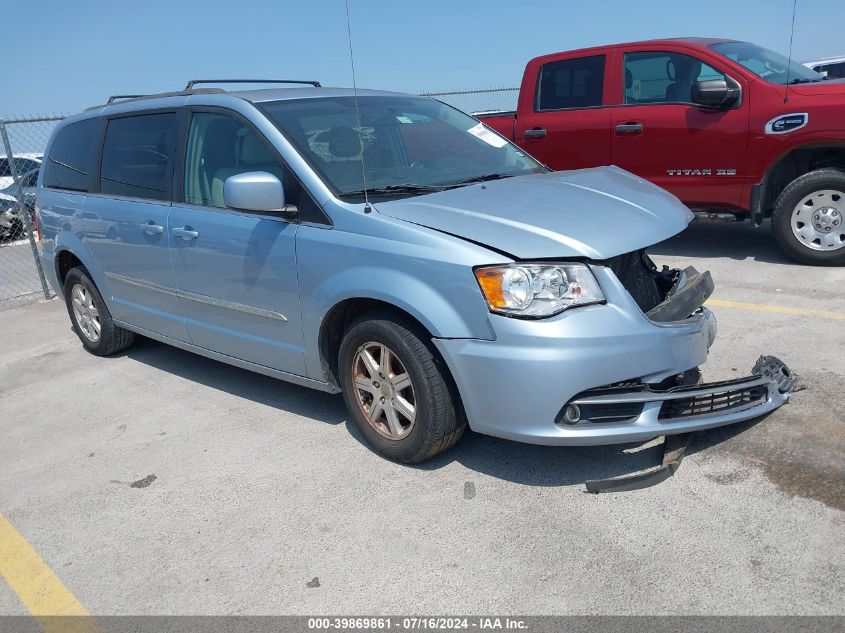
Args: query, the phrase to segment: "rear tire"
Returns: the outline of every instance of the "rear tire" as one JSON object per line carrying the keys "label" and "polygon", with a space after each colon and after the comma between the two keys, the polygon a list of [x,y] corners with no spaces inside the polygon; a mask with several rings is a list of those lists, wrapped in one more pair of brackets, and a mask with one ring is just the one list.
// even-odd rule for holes
{"label": "rear tire", "polygon": [[128,348],[134,341],[134,333],[115,325],[100,293],[83,268],[75,267],[70,270],[65,278],[64,293],[67,308],[73,328],[86,350],[97,356],[107,356]]}
{"label": "rear tire", "polygon": [[459,440],[466,425],[455,388],[447,369],[431,343],[430,336],[415,323],[403,316],[386,312],[373,312],[360,316],[346,331],[339,350],[338,363],[340,381],[348,411],[373,450],[388,459],[409,464],[422,462],[451,447]]}
{"label": "rear tire", "polygon": [[813,171],[797,178],[782,191],[775,203],[772,220],[773,234],[780,248],[790,257],[805,264],[829,266],[845,266],[845,172],[837,169],[827,168]]}

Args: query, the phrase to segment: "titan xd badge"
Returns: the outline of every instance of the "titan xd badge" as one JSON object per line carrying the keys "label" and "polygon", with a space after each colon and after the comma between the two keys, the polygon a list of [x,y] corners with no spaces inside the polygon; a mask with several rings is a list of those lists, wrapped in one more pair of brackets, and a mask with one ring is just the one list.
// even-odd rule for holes
{"label": "titan xd badge", "polygon": [[700,169],[688,168],[686,169],[667,169],[666,171],[667,175],[674,176],[710,176],[714,175],[719,176],[736,176],[736,169],[732,168],[722,168],[712,169],[706,168]]}

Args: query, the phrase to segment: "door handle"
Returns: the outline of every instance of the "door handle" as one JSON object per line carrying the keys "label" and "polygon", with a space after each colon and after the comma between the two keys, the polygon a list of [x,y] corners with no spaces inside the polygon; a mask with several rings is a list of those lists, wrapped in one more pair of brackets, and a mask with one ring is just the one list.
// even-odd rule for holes
{"label": "door handle", "polygon": [[140,229],[145,233],[149,235],[161,235],[164,231],[164,227],[160,225],[156,224],[152,221],[146,223],[140,224]]}
{"label": "door handle", "polygon": [[196,231],[187,226],[177,227],[172,229],[173,235],[180,237],[186,241],[197,239],[199,235],[198,231]]}
{"label": "door handle", "polygon": [[525,130],[524,133],[525,138],[529,139],[538,138],[544,138],[547,134],[547,130],[544,128],[535,127],[535,128]]}
{"label": "door handle", "polygon": [[615,130],[617,135],[633,135],[640,134],[643,129],[643,123],[630,122],[616,125]]}

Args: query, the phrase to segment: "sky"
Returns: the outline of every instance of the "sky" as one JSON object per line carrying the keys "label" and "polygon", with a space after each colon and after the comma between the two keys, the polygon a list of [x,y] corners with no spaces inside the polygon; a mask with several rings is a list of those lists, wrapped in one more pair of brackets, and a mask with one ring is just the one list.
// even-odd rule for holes
{"label": "sky", "polygon": [[[189,79],[230,77],[315,79],[328,86],[352,85],[344,0],[239,0],[72,0],[40,0],[36,3],[2,0],[3,85],[0,89],[0,116],[74,112],[104,101],[107,95],[181,90]],[[518,86],[525,63],[536,55],[590,46],[659,37],[693,36],[725,37],[750,41],[786,54],[789,47],[793,0],[577,0],[484,0],[348,0],[358,87],[412,92]],[[801,61],[845,54],[841,28],[845,15],[844,0],[797,0],[793,57]]]}

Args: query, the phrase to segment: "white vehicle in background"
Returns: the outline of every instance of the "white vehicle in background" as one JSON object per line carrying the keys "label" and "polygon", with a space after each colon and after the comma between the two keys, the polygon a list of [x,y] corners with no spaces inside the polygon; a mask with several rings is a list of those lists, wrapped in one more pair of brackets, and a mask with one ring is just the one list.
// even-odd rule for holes
{"label": "white vehicle in background", "polygon": [[[13,158],[17,174],[20,176],[39,168],[43,157],[41,153],[22,153],[16,154]],[[14,183],[10,162],[8,157],[4,155],[0,157],[0,189],[5,189]]]}
{"label": "white vehicle in background", "polygon": [[834,79],[845,78],[845,56],[839,57],[828,58],[816,61],[806,62],[803,65],[830,79]]}
{"label": "white vehicle in background", "polygon": [[21,189],[13,182],[5,188],[0,188],[0,242],[7,242],[17,240],[26,236],[25,222],[21,208],[20,198],[23,197],[23,209],[29,214],[32,221],[34,222],[35,193],[40,166],[19,176]]}

